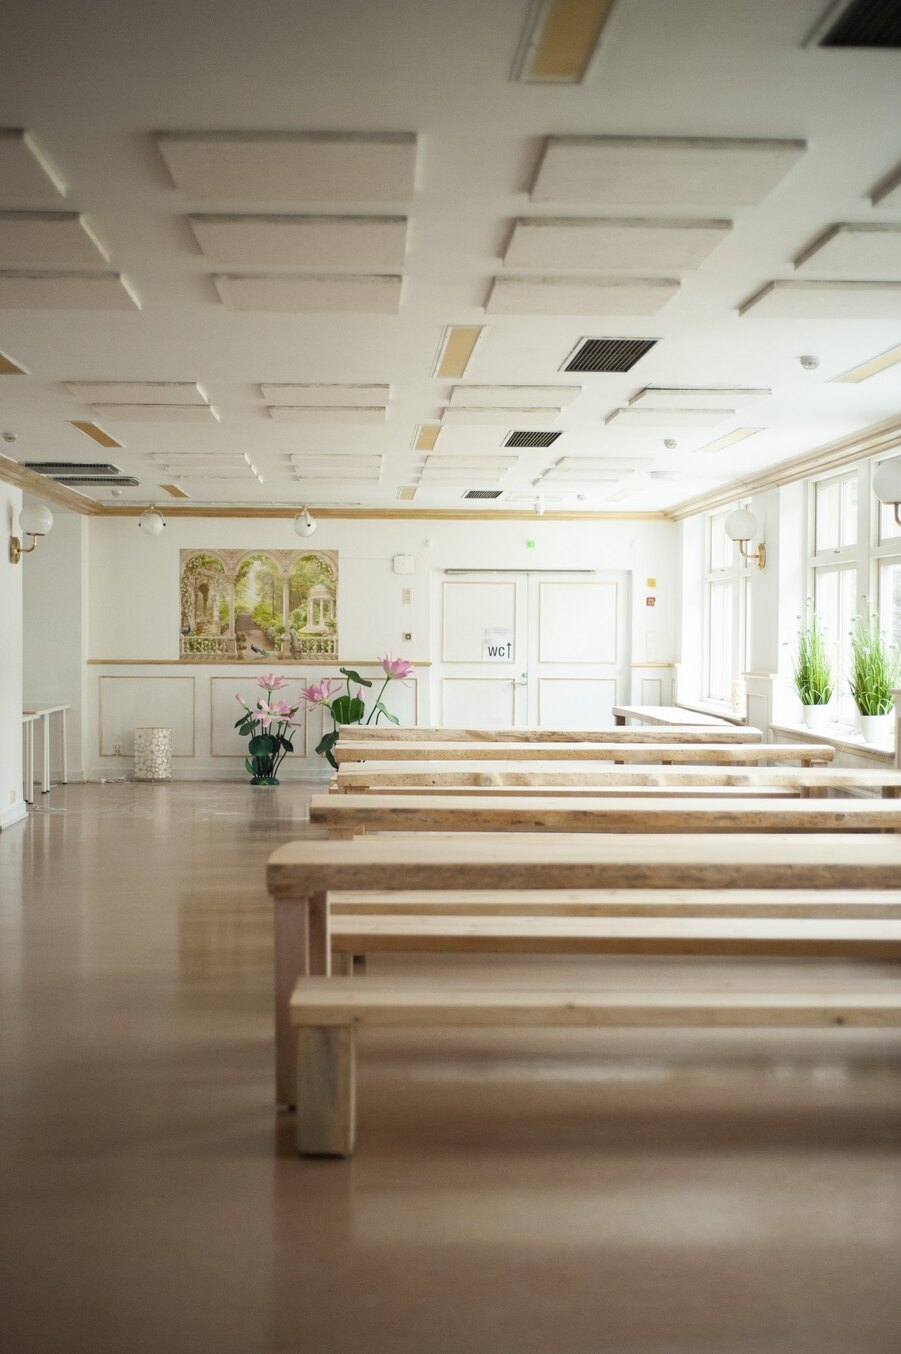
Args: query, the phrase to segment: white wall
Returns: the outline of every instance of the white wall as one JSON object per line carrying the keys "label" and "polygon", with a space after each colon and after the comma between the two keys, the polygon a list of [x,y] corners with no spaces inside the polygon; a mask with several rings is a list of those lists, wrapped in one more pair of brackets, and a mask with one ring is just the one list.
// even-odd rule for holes
{"label": "white wall", "polygon": [[8,543],[10,535],[21,535],[18,524],[22,501],[21,491],[0,481],[0,828],[6,828],[25,817],[26,809],[22,794],[22,744],[23,672],[22,627],[23,605],[23,572],[30,561],[30,557],[14,565],[9,562]]}
{"label": "white wall", "polygon": [[[664,671],[674,658],[677,542],[676,525],[662,521],[559,522],[537,519],[511,522],[323,520],[309,546],[339,554],[339,661],[362,666],[387,650],[425,666],[430,660],[432,582],[435,572],[446,568],[585,569],[632,571],[631,654],[633,664],[653,664]],[[125,674],[135,677],[134,691],[146,692],[147,722],[153,722],[152,703],[162,703],[169,692],[184,714],[174,713],[182,752],[172,772],[185,777],[243,776],[242,763],[227,751],[225,723],[234,695],[228,683],[250,682],[260,669],[240,664],[179,663],[179,553],[181,549],[297,549],[302,545],[289,520],[173,518],[160,538],[145,537],[134,519],[90,519],[87,695],[85,709],[86,770],[89,778],[129,773],[130,759],[112,755],[119,737],[111,731],[113,702],[121,702]],[[428,668],[421,670],[415,694],[420,722],[428,722]],[[413,575],[395,575],[391,566],[394,554],[412,554],[416,563]],[[333,663],[285,671],[303,678],[328,674]],[[647,578],[655,579],[656,606],[646,607]],[[143,721],[120,719],[126,747],[132,725]],[[303,735],[308,750],[316,744],[314,725]],[[319,765],[311,756],[305,769],[292,759],[295,774]],[[184,677],[194,677],[193,700]],[[410,603],[402,601],[405,588],[413,593]],[[414,712],[397,709],[407,719]]]}
{"label": "white wall", "polygon": [[[70,780],[83,780],[82,721],[86,675],[88,572],[87,564],[88,518],[71,512],[55,510],[53,528],[24,563],[24,691],[28,705],[70,704],[68,719],[68,771]],[[59,742],[55,727],[52,738],[52,767],[54,775],[58,774]]]}

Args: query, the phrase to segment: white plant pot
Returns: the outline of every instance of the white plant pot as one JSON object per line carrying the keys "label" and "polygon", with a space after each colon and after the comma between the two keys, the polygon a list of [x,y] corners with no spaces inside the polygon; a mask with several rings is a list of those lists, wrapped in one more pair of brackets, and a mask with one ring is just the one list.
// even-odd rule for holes
{"label": "white plant pot", "polygon": [[858,715],[860,730],[865,741],[869,744],[880,746],[887,746],[891,743],[894,720],[894,712],[873,716],[861,714]]}
{"label": "white plant pot", "polygon": [[815,705],[806,705],[802,706],[803,719],[806,726],[810,729],[822,729],[828,721],[828,716],[829,708],[828,704],[817,704]]}

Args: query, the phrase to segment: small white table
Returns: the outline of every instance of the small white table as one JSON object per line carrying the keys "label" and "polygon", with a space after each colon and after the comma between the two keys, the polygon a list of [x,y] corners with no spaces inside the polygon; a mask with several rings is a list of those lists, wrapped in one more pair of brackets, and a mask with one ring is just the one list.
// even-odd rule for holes
{"label": "small white table", "polygon": [[42,793],[49,793],[50,787],[51,716],[60,716],[61,732],[61,783],[66,784],[68,779],[67,748],[67,713],[71,707],[67,704],[46,706],[30,706],[23,710],[23,725],[25,732],[25,800],[31,804],[34,799],[34,725],[40,719],[42,734]]}

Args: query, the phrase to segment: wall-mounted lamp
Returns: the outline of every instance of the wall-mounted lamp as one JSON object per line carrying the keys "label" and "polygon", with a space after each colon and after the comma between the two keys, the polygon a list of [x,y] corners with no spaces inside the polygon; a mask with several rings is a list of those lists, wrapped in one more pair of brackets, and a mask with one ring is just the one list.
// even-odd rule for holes
{"label": "wall-mounted lamp", "polygon": [[38,538],[49,533],[53,525],[53,514],[47,506],[41,503],[25,507],[20,511],[19,522],[23,535],[29,535],[33,538],[31,546],[24,547],[19,537],[11,535],[9,549],[9,558],[11,563],[18,563],[22,555],[34,551]]}
{"label": "wall-mounted lamp", "polygon": [[165,528],[167,524],[162,515],[155,506],[149,506],[138,520],[139,528],[146,534],[154,537],[160,535]]}
{"label": "wall-mounted lamp", "polygon": [[750,551],[745,548],[758,531],[757,520],[753,513],[746,509],[737,509],[728,515],[724,523],[724,530],[729,539],[739,544],[739,551],[742,558],[756,561],[758,569],[763,570],[766,565],[766,547],[762,542],[755,551]]}
{"label": "wall-mounted lamp", "polygon": [[901,516],[899,516],[899,507],[901,507],[901,457],[896,457],[881,463],[875,472],[872,483],[873,490],[878,500],[882,503],[894,508],[894,522],[901,527]]}
{"label": "wall-mounted lamp", "polygon": [[316,520],[305,506],[294,519],[293,526],[297,535],[305,538],[311,536],[316,530],[318,525]]}

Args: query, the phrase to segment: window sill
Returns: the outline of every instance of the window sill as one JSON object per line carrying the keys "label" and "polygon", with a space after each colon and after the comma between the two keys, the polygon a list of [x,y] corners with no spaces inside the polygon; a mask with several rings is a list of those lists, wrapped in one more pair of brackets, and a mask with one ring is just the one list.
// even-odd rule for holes
{"label": "window sill", "polygon": [[772,735],[785,735],[793,741],[803,741],[831,745],[837,750],[857,753],[883,762],[889,765],[894,764],[894,747],[892,743],[882,744],[871,744],[864,741],[861,735],[848,732],[836,726],[829,726],[821,731],[813,731],[805,725],[782,724],[769,726]]}

